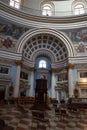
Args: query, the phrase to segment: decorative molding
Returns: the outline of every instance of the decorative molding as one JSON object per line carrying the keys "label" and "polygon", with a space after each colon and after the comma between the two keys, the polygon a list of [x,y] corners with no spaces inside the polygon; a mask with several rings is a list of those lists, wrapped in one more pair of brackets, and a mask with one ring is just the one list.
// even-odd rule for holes
{"label": "decorative molding", "polygon": [[85,69],[86,68],[87,70],[87,63],[81,63],[79,64],[75,64],[75,69]]}
{"label": "decorative molding", "polygon": [[15,62],[17,66],[22,66],[23,61],[21,60],[16,60]]}
{"label": "decorative molding", "polygon": [[87,15],[85,14],[77,17],[71,16],[73,17],[64,17],[58,18],[57,16],[53,17],[39,16],[32,15],[25,12],[19,10],[19,11],[15,9],[11,8],[5,4],[1,2],[0,3],[0,9],[1,9],[0,13],[1,17],[5,18],[9,20],[9,19],[14,22],[14,21],[18,23],[20,23],[24,25],[30,26],[30,25],[34,27],[40,27],[38,28],[45,27],[46,27],[58,29],[68,29],[72,27],[73,28],[78,28],[79,26],[81,27],[85,27],[87,24],[86,19],[87,21]]}
{"label": "decorative molding", "polygon": [[74,64],[70,63],[69,62],[67,68],[70,69],[74,69]]}

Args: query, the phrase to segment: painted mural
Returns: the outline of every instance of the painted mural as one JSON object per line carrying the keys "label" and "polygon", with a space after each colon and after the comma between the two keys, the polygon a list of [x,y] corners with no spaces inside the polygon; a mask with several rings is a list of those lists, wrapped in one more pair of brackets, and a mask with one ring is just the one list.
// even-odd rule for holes
{"label": "painted mural", "polygon": [[0,48],[5,49],[12,50],[10,51],[15,51],[17,41],[23,33],[25,33],[28,29],[29,28],[21,27],[11,24],[0,24]]}
{"label": "painted mural", "polygon": [[70,39],[74,45],[77,52],[82,53],[87,52],[87,28],[82,28],[78,29],[71,29],[64,31],[66,34]]}

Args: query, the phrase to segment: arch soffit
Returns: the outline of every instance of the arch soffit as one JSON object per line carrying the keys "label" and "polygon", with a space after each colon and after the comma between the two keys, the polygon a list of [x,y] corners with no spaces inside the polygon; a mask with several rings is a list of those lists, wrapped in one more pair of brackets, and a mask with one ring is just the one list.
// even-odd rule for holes
{"label": "arch soffit", "polygon": [[23,34],[18,41],[16,49],[17,51],[17,53],[22,53],[23,48],[25,44],[31,37],[35,35],[40,34],[48,33],[50,36],[50,34],[59,38],[59,40],[60,38],[63,43],[63,45],[64,43],[66,47],[68,52],[68,57],[73,57],[75,52],[73,45],[71,41],[63,32],[54,30],[55,29],[40,28],[42,29],[32,29]]}

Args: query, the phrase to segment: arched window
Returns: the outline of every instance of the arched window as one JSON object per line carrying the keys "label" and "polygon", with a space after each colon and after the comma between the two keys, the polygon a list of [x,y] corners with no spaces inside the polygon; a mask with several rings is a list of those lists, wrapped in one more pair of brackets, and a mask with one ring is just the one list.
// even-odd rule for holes
{"label": "arched window", "polygon": [[74,8],[75,15],[84,14],[85,13],[84,6],[81,4],[77,4]]}
{"label": "arched window", "polygon": [[10,6],[14,7],[18,9],[19,9],[21,4],[21,0],[10,0]]}
{"label": "arched window", "polygon": [[47,64],[45,60],[40,60],[39,63],[39,68],[46,68],[47,66]]}
{"label": "arched window", "polygon": [[45,1],[41,2],[41,7],[42,15],[49,16],[55,15],[54,14],[54,8],[55,10],[54,5],[51,1],[47,1],[43,0]]}
{"label": "arched window", "polygon": [[76,16],[77,15],[84,14],[85,12],[85,10],[87,3],[85,0],[74,0],[72,4],[72,10]]}
{"label": "arched window", "polygon": [[42,11],[42,15],[51,16],[52,14],[52,12],[51,7],[47,4],[46,3],[43,7]]}

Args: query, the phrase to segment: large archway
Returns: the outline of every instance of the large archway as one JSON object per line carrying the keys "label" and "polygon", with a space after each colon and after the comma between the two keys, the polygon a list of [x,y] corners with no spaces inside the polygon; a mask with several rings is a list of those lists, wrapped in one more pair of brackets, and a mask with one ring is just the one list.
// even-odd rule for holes
{"label": "large archway", "polygon": [[51,59],[52,67],[55,68],[59,66],[57,65],[63,64],[67,61],[68,57],[73,57],[74,55],[74,49],[73,45],[68,37],[63,33],[62,32],[51,29],[43,28],[45,29],[41,28],[43,29],[32,29],[25,33],[19,40],[17,46],[17,51],[18,53],[22,53],[22,57],[26,62],[30,63],[30,66],[34,67],[34,62],[35,58],[39,55],[47,56]]}
{"label": "large archway", "polygon": [[[51,66],[51,70],[54,69],[58,69],[66,67],[68,63],[68,58],[73,57],[74,55],[74,48],[72,43],[68,37],[63,33],[62,32],[51,29],[43,28],[45,29],[32,29],[27,32],[19,39],[17,48],[17,52],[22,54],[23,64],[30,68],[35,68],[35,61],[37,58],[38,57],[48,57],[48,59],[50,59]],[[50,82],[51,86],[49,85],[50,90],[49,88],[50,93],[52,93],[51,96],[53,98],[55,98],[55,88],[54,88],[56,83],[54,81],[54,77],[53,73],[50,73],[50,77],[48,81]],[[31,86],[34,88],[35,86],[36,85]]]}

